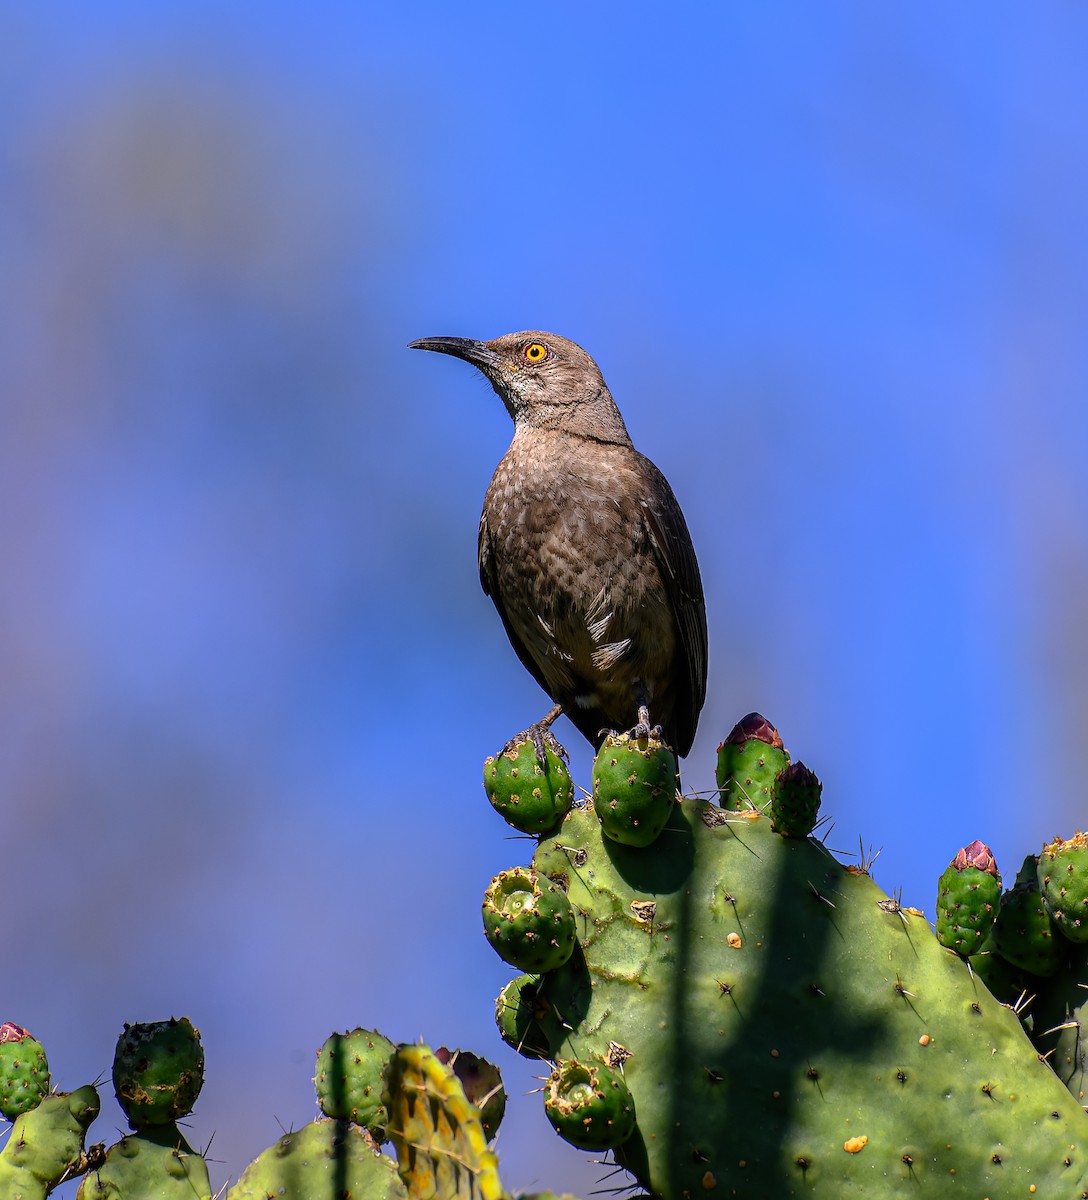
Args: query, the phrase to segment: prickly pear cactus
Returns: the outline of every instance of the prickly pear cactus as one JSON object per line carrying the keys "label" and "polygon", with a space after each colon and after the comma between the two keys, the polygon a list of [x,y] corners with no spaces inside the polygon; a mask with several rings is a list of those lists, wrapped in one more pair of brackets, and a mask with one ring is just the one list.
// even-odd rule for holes
{"label": "prickly pear cactus", "polygon": [[577,919],[578,947],[563,967],[514,981],[497,1006],[504,1037],[526,1053],[619,1073],[630,1092],[634,1124],[628,1137],[621,1125],[600,1140],[649,1192],[663,1198],[699,1196],[842,1198],[908,1194],[920,1200],[947,1196],[951,1185],[965,1196],[1088,1196],[1088,1117],[1031,1045],[1012,1010],[998,1003],[965,961],[939,944],[922,916],[890,899],[861,869],[842,866],[814,839],[781,837],[751,804],[769,792],[788,759],[769,723],[747,719],[753,735],[731,743],[722,789],[744,813],[689,798],[675,807],[661,836],[647,849],[608,842],[590,805],[573,809],[556,834],[542,838],[533,860],[534,870],[565,888]]}
{"label": "prickly pear cactus", "polygon": [[938,884],[936,935],[941,944],[962,956],[980,953],[995,922],[1001,896],[1001,879],[992,852],[983,842],[976,840],[959,851],[940,877]]}
{"label": "prickly pear cactus", "polygon": [[190,1146],[175,1124],[167,1123],[145,1127],[137,1133],[126,1136],[109,1148],[103,1161],[86,1172],[77,1192],[77,1200],[129,1200],[133,1197],[153,1197],[157,1200],[211,1200],[212,1194],[207,1166],[204,1159]]}
{"label": "prickly pear cactus", "polygon": [[492,806],[516,829],[533,835],[552,830],[569,810],[573,802],[573,785],[566,763],[545,745],[545,765],[539,762],[535,744],[528,738],[505,752],[487,759],[484,766],[484,787]]}
{"label": "prickly pear cactus", "polygon": [[485,895],[482,909],[485,933],[491,945],[504,960],[523,970],[545,971],[557,968],[570,956],[575,943],[575,920],[564,891],[533,871],[517,868],[502,873],[493,880]]}
{"label": "prickly pear cactus", "polygon": [[435,1052],[436,1058],[451,1069],[460,1083],[466,1097],[478,1110],[485,1138],[489,1142],[494,1138],[505,1112],[507,1097],[498,1068],[493,1064],[471,1052],[458,1050],[452,1051],[445,1047],[439,1047]]}
{"label": "prickly pear cactus", "polygon": [[800,761],[785,767],[774,779],[768,812],[773,831],[787,837],[804,838],[811,834],[816,824],[822,791],[822,785],[816,775]]}
{"label": "prickly pear cactus", "polygon": [[1044,847],[1038,859],[1037,875],[1044,905],[1050,917],[1068,940],[1077,943],[1088,942],[1088,837],[1078,832],[1072,839],[1056,839]]}
{"label": "prickly pear cactus", "polygon": [[1048,914],[1041,895],[1037,873],[1038,857],[1032,854],[1025,857],[1013,887],[1002,895],[996,921],[986,945],[1011,964],[1030,974],[1043,977],[1056,974],[1061,964],[1063,950],[1062,941]]}
{"label": "prickly pear cactus", "polygon": [[0,1027],[0,1114],[11,1121],[38,1105],[49,1090],[51,1079],[48,1063],[43,1046],[24,1029],[10,1022],[4,1022]]}
{"label": "prickly pear cactus", "polygon": [[387,1114],[381,1101],[383,1070],[394,1050],[394,1044],[377,1031],[358,1028],[348,1033],[330,1035],[319,1051],[314,1081],[320,1106],[326,1116],[350,1121],[366,1129],[379,1141],[383,1140]]}
{"label": "prickly pear cactus", "polygon": [[126,1024],[117,1044],[113,1067],[114,1088],[118,1101],[134,1129],[170,1124],[188,1115],[192,1110],[203,1084],[204,1070],[204,1055],[199,1033],[187,1017],[148,1023]]}
{"label": "prickly pear cactus", "polygon": [[397,1153],[400,1174],[413,1200],[505,1200],[494,1152],[489,1149],[478,1108],[467,1099],[454,1071],[425,1046],[401,1046],[389,1063],[384,1101],[390,1115],[388,1131]]}
{"label": "prickly pear cactus", "polygon": [[88,1085],[70,1093],[52,1093],[17,1118],[0,1153],[0,1196],[7,1200],[42,1200],[56,1187],[86,1169],[89,1158],[84,1153],[85,1134],[99,1113],[99,1095],[93,1086]]}
{"label": "prickly pear cactus", "polygon": [[770,802],[776,777],[789,765],[790,759],[777,729],[761,714],[752,712],[740,719],[718,749],[716,779],[721,807],[734,811],[744,811],[754,808],[762,811]]}
{"label": "prickly pear cactus", "polygon": [[632,738],[626,733],[608,735],[596,757],[592,773],[592,791],[594,806],[605,834],[611,841],[625,845],[646,847],[653,843],[664,829],[673,805],[676,785],[676,761],[671,749],[657,737]]}
{"label": "prickly pear cactus", "polygon": [[227,1200],[269,1200],[273,1197],[289,1200],[341,1200],[345,1197],[361,1200],[407,1200],[408,1194],[399,1177],[394,1162],[381,1153],[364,1129],[345,1121],[319,1119],[283,1136],[257,1158],[226,1193]]}

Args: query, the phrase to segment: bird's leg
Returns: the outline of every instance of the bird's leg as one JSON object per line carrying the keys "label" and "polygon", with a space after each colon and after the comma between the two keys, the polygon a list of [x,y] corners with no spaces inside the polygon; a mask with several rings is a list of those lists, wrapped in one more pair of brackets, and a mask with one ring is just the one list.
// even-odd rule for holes
{"label": "bird's leg", "polygon": [[651,726],[648,705],[648,696],[642,684],[638,681],[636,694],[637,702],[637,722],[627,733],[628,737],[635,740],[652,736],[663,740],[664,736],[661,725]]}
{"label": "bird's leg", "polygon": [[529,726],[526,730],[512,738],[505,745],[501,753],[508,753],[526,740],[531,740],[536,750],[538,761],[543,768],[546,764],[546,747],[563,760],[570,760],[566,750],[551,731],[552,724],[562,713],[562,705],[557,703],[541,720]]}

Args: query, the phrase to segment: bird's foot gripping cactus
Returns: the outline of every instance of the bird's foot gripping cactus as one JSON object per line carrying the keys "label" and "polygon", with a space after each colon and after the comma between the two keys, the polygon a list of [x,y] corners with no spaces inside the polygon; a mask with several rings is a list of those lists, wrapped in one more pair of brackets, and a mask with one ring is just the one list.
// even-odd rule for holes
{"label": "bird's foot gripping cactus", "polygon": [[805,792],[787,813],[808,822],[820,788],[811,773],[785,772],[790,760],[772,726],[752,715],[721,748],[719,781],[724,806],[685,798],[650,845],[624,845],[612,838],[595,802],[573,809],[557,832],[541,838],[531,867],[565,890],[576,920],[578,944],[563,966],[516,980],[503,991],[497,1010],[502,1037],[522,1053],[557,1063],[547,1090],[573,1102],[550,1110],[556,1128],[573,1143],[606,1148],[655,1196],[834,1197],[909,1194],[921,1200],[948,1195],[950,1185],[971,1196],[1088,1196],[1088,1117],[1031,1045],[1014,1013],[993,997],[964,959],[939,944],[922,915],[885,895],[860,867],[844,867],[812,838],[775,833],[770,816],[779,780]]}

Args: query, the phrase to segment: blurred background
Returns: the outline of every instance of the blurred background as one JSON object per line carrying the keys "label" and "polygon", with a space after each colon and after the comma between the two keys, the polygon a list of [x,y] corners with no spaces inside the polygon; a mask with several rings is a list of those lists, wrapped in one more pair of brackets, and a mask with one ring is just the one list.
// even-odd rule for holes
{"label": "blurred background", "polygon": [[[988,6],[501,5],[104,3],[0,9],[0,772],[0,1016],[32,1028],[66,1089],[108,1074],[121,1023],[188,1014],[203,1032],[209,1076],[188,1131],[222,1185],[285,1128],[311,1120],[314,1052],[331,1030],[374,1025],[393,1038],[468,1046],[500,1062],[513,1100],[498,1146],[506,1185],[592,1191],[605,1173],[549,1131],[529,1065],[498,1042],[492,999],[511,973],[484,944],[477,909],[490,876],[529,857],[484,799],[481,761],[548,706],[516,659],[476,575],[479,503],[512,429],[491,388],[464,364],[404,349],[420,335],[492,336],[534,326],[574,337],[598,359],[636,442],[667,473],[685,510],[702,563],[710,627],[710,692],[684,783],[710,788],[716,747],[741,714],[758,708],[823,780],[832,849],[881,849],[874,877],[932,917],[936,876],[965,841],[986,839],[1010,882],[1024,853],[1086,822],[1076,756],[1088,729],[1088,243],[1086,11],[1063,5],[997,14]],[[564,722],[576,780],[588,785],[590,756]],[[112,1141],[124,1118],[108,1098],[93,1138]]]}

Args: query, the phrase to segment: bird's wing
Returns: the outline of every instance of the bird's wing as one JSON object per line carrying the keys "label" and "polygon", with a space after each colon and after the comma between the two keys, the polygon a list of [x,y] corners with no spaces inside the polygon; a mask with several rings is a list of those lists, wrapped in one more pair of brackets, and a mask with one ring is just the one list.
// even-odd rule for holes
{"label": "bird's wing", "polygon": [[[540,658],[536,656],[519,629],[512,621],[501,593],[495,567],[485,509],[481,517],[478,536],[478,560],[481,584],[485,594],[490,597],[501,619],[509,640],[521,662],[545,692],[555,701],[557,696],[545,677],[541,665],[546,648],[542,643]],[[542,628],[539,632],[544,637]]]}
{"label": "bird's wing", "polygon": [[690,750],[706,691],[708,640],[704,595],[697,560],[683,513],[666,479],[651,461],[639,455],[652,484],[644,493],[654,499],[642,504],[647,533],[672,611],[676,614],[677,631],[687,673],[686,686],[677,686],[675,713],[676,751],[682,758]]}

